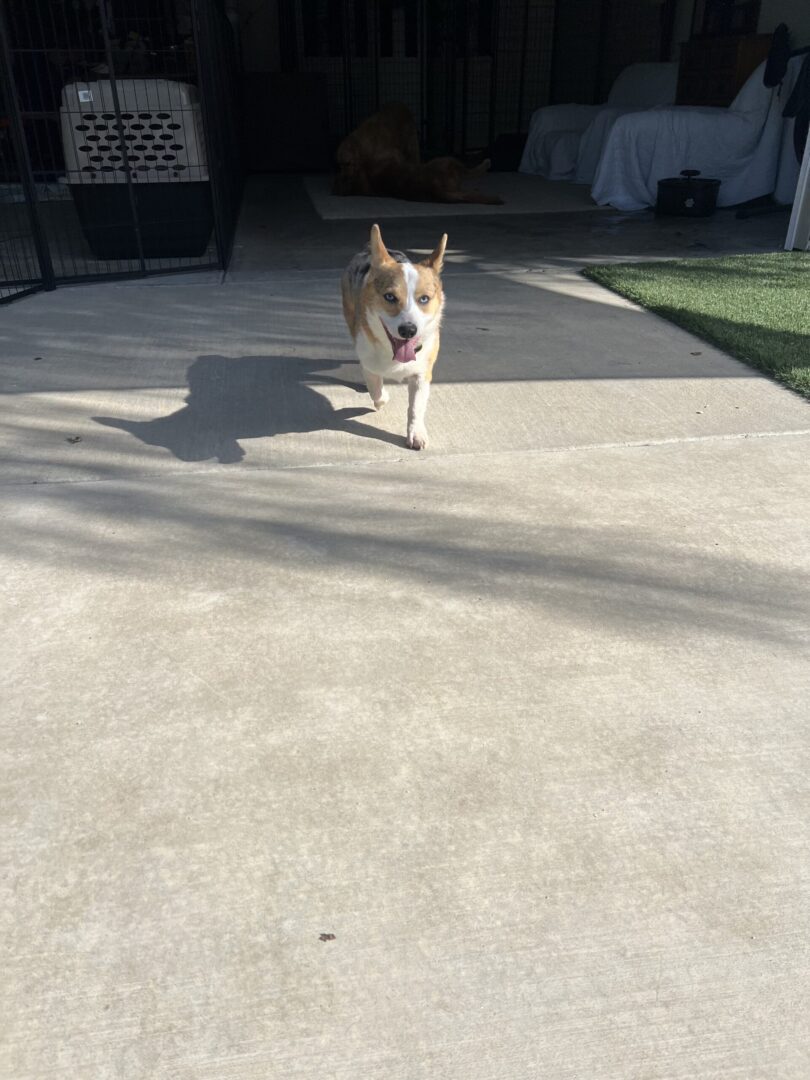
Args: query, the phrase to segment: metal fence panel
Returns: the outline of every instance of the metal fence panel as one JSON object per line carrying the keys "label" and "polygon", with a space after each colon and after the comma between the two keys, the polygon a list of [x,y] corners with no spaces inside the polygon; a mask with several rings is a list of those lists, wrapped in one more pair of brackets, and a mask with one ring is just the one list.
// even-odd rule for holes
{"label": "metal fence panel", "polygon": [[[241,191],[235,99],[237,79],[235,39],[219,0],[0,0],[6,89],[0,138],[7,131],[0,192],[0,287],[11,295],[31,273],[38,234],[56,284],[227,266]],[[47,284],[48,272],[40,252],[39,282]],[[12,153],[15,131],[21,152]],[[225,135],[217,127],[227,122],[231,126]]]}
{"label": "metal fence panel", "polygon": [[285,69],[320,76],[325,82],[329,132],[334,144],[384,103],[395,101],[407,104],[416,120],[425,157],[454,154],[462,157],[491,149],[498,135],[525,131],[532,111],[547,100],[555,6],[554,0],[355,0],[280,0],[282,59]]}

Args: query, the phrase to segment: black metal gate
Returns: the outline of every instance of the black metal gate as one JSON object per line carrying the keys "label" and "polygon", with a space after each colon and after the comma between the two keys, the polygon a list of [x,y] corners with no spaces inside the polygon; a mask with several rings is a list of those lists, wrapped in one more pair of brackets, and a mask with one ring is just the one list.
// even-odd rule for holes
{"label": "black metal gate", "polygon": [[387,101],[400,101],[409,106],[418,124],[424,156],[450,153],[462,156],[492,148],[498,135],[525,131],[533,109],[544,102],[547,94],[556,0],[305,0],[279,0],[281,60],[286,70],[306,73],[325,82],[330,136],[336,141]]}
{"label": "black metal gate", "polygon": [[227,267],[242,191],[239,130],[238,44],[221,0],[0,0],[0,301],[63,283]]}

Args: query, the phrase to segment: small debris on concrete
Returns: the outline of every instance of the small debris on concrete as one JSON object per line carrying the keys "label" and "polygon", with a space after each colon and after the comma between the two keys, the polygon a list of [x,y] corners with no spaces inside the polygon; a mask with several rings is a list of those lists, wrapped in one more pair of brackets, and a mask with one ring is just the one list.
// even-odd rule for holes
{"label": "small debris on concrete", "polygon": [[336,935],[332,933],[321,933],[319,937],[319,941],[326,942],[333,941],[336,939]]}
{"label": "small debris on concrete", "polygon": [[66,438],[66,441],[71,444],[76,444],[83,440],[81,436],[72,436]]}

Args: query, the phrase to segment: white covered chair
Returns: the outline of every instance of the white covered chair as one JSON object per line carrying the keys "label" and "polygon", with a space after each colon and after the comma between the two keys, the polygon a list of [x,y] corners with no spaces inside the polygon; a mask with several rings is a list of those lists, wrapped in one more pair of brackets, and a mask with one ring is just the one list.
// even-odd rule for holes
{"label": "white covered chair", "polygon": [[[606,105],[583,105],[573,104],[546,106],[535,111],[530,122],[530,128],[519,169],[523,173],[539,175],[552,180],[574,179],[577,170],[582,136],[600,116],[615,118],[626,113],[674,102],[677,83],[677,63],[641,63],[628,66],[614,81]],[[593,135],[589,142],[586,161],[595,155],[597,160],[602,146],[596,147]]]}
{"label": "white covered chair", "polygon": [[730,206],[775,193],[777,198],[796,184],[797,166],[787,149],[793,122],[784,120],[781,113],[800,69],[801,57],[791,59],[782,87],[766,88],[763,82],[765,63],[755,69],[729,108],[689,107],[660,108],[616,118],[605,141],[591,191],[594,202],[627,211],[641,210],[656,204],[658,180],[679,175],[684,169],[695,169],[708,178],[720,178],[718,206]]}

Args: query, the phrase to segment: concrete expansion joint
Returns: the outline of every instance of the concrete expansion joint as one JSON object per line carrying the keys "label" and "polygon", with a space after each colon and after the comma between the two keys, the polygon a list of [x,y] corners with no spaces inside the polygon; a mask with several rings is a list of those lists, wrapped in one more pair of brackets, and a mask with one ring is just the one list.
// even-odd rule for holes
{"label": "concrete expansion joint", "polygon": [[[661,447],[752,440],[781,439],[810,436],[810,428],[783,430],[676,437],[651,440],[624,441],[531,448],[436,453],[418,457],[404,451],[401,456],[386,459],[380,458],[349,462],[322,462],[299,464],[250,466],[242,472],[260,473],[325,470],[330,469],[353,470],[407,463],[415,467],[423,467],[437,460],[479,458],[513,457],[628,449],[653,449]],[[218,464],[202,468],[174,470],[168,473],[164,469],[116,476],[57,479],[0,481],[0,489],[73,485],[101,485],[109,483],[136,482],[154,479],[178,478],[201,475],[230,473],[230,467]]]}

